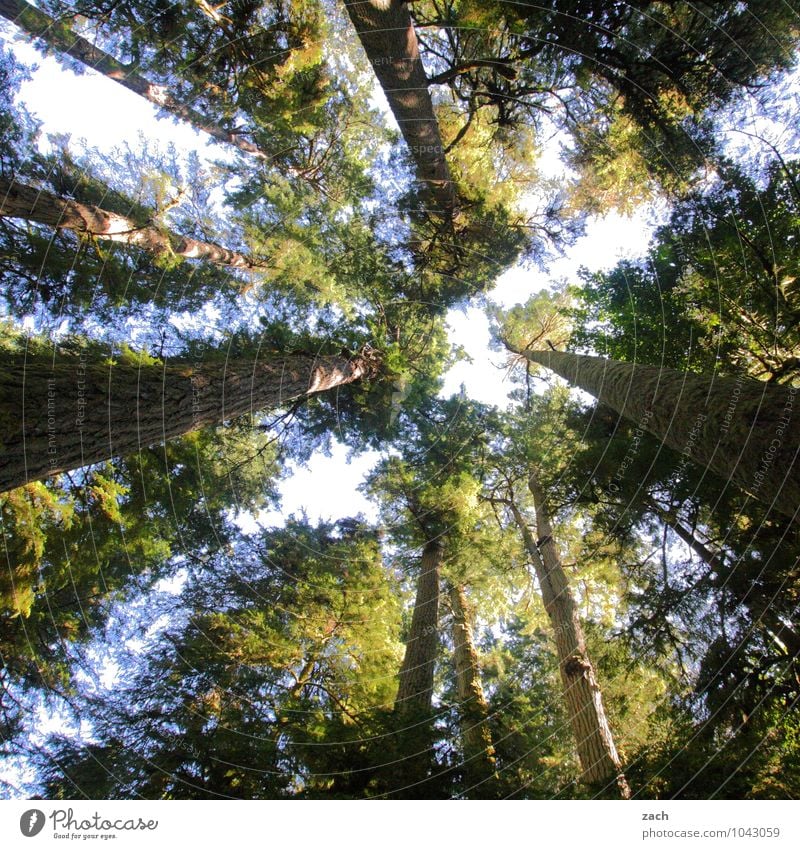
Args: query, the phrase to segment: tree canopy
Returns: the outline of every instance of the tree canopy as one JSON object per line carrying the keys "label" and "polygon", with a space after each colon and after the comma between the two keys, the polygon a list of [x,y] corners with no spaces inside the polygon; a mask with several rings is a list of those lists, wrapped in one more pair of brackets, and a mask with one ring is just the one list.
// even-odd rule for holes
{"label": "tree canopy", "polygon": [[[800,311],[797,261],[800,145],[782,96],[795,85],[800,3],[686,0],[494,2],[457,0],[75,3],[0,0],[0,715],[3,794],[54,799],[547,799],[796,798],[800,791],[800,575]],[[120,139],[114,148],[59,130],[27,109],[24,93],[43,79],[22,61],[22,40],[55,59],[77,92],[90,73],[102,78],[94,131],[118,115],[123,94],[146,102],[153,115],[138,139]],[[492,405],[443,388],[467,352],[453,341],[453,316],[478,307],[486,316],[505,397]],[[645,214],[657,219],[647,249],[601,268],[589,254],[567,280],[553,270],[605,216]],[[341,449],[365,471],[357,494],[346,491],[344,465],[291,502],[292,474]],[[191,147],[158,141],[167,120],[195,130]],[[497,295],[502,279],[521,281],[510,298]]]}

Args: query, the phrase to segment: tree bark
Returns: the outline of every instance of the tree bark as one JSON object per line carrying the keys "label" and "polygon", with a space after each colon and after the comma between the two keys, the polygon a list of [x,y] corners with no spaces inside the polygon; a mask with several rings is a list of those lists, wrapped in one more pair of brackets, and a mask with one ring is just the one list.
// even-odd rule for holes
{"label": "tree bark", "polygon": [[489,709],[481,681],[478,654],[475,646],[471,611],[464,588],[458,585],[451,585],[449,593],[453,620],[452,624],[454,651],[453,658],[460,711],[461,733],[463,743],[465,774],[469,786],[467,792],[470,798],[493,796],[492,787],[497,776],[495,769],[495,753],[488,724]]}
{"label": "tree bark", "polygon": [[101,239],[134,246],[156,255],[175,255],[189,259],[201,259],[221,266],[249,272],[266,271],[270,265],[255,261],[245,255],[215,244],[179,235],[151,224],[139,225],[122,215],[34,188],[0,176],[0,216],[23,219],[58,229],[66,229]]}
{"label": "tree bark", "polygon": [[217,425],[244,414],[276,407],[376,374],[376,359],[369,357],[314,356],[305,354],[270,355],[253,361],[165,364],[98,363],[75,357],[0,353],[0,492],[65,471],[132,453],[208,425]]}
{"label": "tree bark", "polygon": [[586,391],[683,455],[685,462],[694,461],[739,486],[746,494],[795,519],[800,508],[800,406],[795,387],[770,384],[743,377],[708,377],[670,369],[562,352],[525,350],[520,352],[526,359],[549,368],[570,383]]}
{"label": "tree bark", "polygon": [[438,621],[440,569],[443,557],[443,543],[437,539],[426,543],[423,551],[410,630],[400,674],[399,686],[394,709],[399,713],[422,712],[431,712],[434,681],[434,673],[438,642]]}
{"label": "tree bark", "polygon": [[577,610],[553,535],[546,499],[535,475],[531,474],[527,483],[534,500],[538,541],[534,539],[522,513],[512,499],[510,506],[523,537],[523,541],[535,568],[545,608],[553,628],[566,707],[574,737],[585,783],[599,787],[615,782],[621,798],[630,798],[630,791],[605,713],[601,693],[587,649]]}
{"label": "tree bark", "polygon": [[369,0],[345,0],[346,8],[418,169],[419,176],[431,192],[435,205],[450,218],[457,214],[457,198],[445,157],[439,128],[428,89],[428,81],[419,53],[417,38],[406,3],[399,0],[376,2]]}
{"label": "tree bark", "polygon": [[439,540],[432,540],[424,546],[411,625],[399,677],[399,685],[394,709],[397,750],[388,780],[392,795],[398,798],[427,798],[433,758],[432,704],[435,664],[438,645],[438,623],[440,568],[443,558],[443,543]]}
{"label": "tree bark", "polygon": [[153,83],[142,76],[131,67],[120,62],[85,39],[75,34],[65,22],[55,20],[22,0],[0,0],[0,14],[35,39],[39,39],[55,52],[66,54],[152,103],[175,117],[191,124],[199,130],[226,144],[232,145],[244,153],[264,159],[269,158],[263,151],[237,134],[228,131],[192,108],[171,96],[166,86]]}

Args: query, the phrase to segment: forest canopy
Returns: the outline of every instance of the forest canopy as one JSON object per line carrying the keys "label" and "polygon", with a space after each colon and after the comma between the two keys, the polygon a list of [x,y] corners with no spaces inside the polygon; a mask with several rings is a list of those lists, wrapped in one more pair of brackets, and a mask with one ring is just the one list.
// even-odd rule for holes
{"label": "forest canopy", "polygon": [[[795,0],[542,0],[538,2],[335,0],[98,3],[0,0],[0,796],[57,799],[791,799],[800,796],[800,141],[796,129],[800,3]],[[25,100],[46,87],[47,73],[81,97],[92,80],[91,119],[79,134],[59,127],[53,96],[36,112]],[[617,222],[620,241],[634,243],[634,221],[647,222],[649,243],[603,264],[595,237],[602,222]],[[137,138],[121,136],[113,121],[134,108],[147,114]],[[287,492],[306,481],[295,506]],[[454,393],[454,374],[472,376]]]}

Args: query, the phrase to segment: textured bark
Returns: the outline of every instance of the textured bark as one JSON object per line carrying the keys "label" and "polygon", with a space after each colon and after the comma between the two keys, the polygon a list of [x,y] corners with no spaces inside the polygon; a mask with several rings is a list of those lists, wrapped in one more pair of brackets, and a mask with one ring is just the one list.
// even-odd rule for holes
{"label": "textured bark", "polygon": [[443,557],[443,546],[439,539],[426,543],[422,555],[414,609],[405,653],[399,676],[399,687],[395,703],[396,741],[398,749],[387,780],[393,796],[400,798],[426,798],[433,757],[432,705],[435,664],[438,645],[438,622],[440,569]]}
{"label": "textured bark", "polygon": [[369,0],[344,0],[347,10],[417,167],[420,178],[429,187],[436,206],[451,217],[456,214],[457,198],[446,161],[439,128],[428,89],[428,81],[419,53],[417,38],[406,3],[399,0],[376,2]]}
{"label": "textured bark", "polygon": [[312,356],[307,354],[273,355],[260,360],[219,363],[133,365],[128,363],[104,364],[61,355],[21,357],[3,353],[0,362],[0,492],[58,473],[132,453],[207,425],[217,425],[244,414],[269,409],[375,374],[375,361],[361,357]]}
{"label": "textured bark", "polygon": [[547,367],[572,384],[579,387],[682,454],[686,460],[702,465],[779,512],[794,518],[800,509],[800,407],[796,388],[762,382],[743,377],[712,378],[653,366],[635,364],[563,352],[527,350],[521,353],[529,360]]}
{"label": "textured bark", "polygon": [[496,778],[495,763],[495,753],[488,724],[489,710],[481,682],[479,660],[474,640],[471,610],[463,586],[452,585],[449,592],[453,620],[452,624],[456,686],[460,710],[461,731],[465,762],[465,773],[469,787],[467,793],[472,799],[493,795],[492,786]]}
{"label": "textured bark", "polygon": [[438,540],[427,542],[423,551],[411,626],[399,678],[399,685],[395,708],[399,712],[430,712],[432,708],[435,663],[438,644],[438,621],[440,569],[443,556],[443,544]]}
{"label": "textured bark", "polygon": [[190,259],[200,259],[222,266],[252,272],[263,271],[270,267],[264,263],[259,263],[240,253],[214,244],[175,234],[151,224],[142,226],[123,216],[92,205],[82,203],[0,177],[0,216],[23,219],[54,228],[70,230],[100,239],[131,245],[157,255],[175,255]]}
{"label": "textured bark", "polygon": [[523,516],[512,500],[510,507],[522,534],[526,549],[534,564],[545,608],[553,628],[566,706],[582,770],[582,780],[588,784],[598,786],[616,782],[621,798],[630,798],[630,792],[605,713],[601,693],[592,664],[587,652],[583,633],[574,599],[555,543],[546,500],[535,476],[531,475],[528,482],[534,501],[538,542],[533,536]]}
{"label": "textured bark", "polygon": [[22,0],[0,0],[0,14],[32,37],[40,40],[57,53],[65,54],[98,72],[176,117],[191,124],[221,142],[232,145],[244,153],[264,159],[269,158],[257,146],[230,132],[170,95],[166,86],[153,83],[142,76],[131,67],[122,63],[73,32],[65,22],[55,20]]}

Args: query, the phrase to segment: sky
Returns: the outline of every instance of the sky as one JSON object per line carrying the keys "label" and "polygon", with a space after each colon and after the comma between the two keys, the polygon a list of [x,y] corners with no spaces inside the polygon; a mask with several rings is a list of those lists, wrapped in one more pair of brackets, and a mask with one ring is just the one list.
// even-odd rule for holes
{"label": "sky", "polygon": [[[156,108],[133,93],[95,73],[74,74],[51,58],[45,58],[24,41],[14,41],[14,50],[21,61],[39,66],[31,81],[24,84],[19,98],[43,124],[43,141],[49,133],[68,133],[77,141],[84,139],[105,154],[142,134],[165,143],[173,142],[178,149],[194,149],[202,156],[218,158],[224,151],[206,136],[170,119],[156,119]],[[501,276],[489,296],[492,301],[506,307],[525,301],[530,295],[559,280],[574,282],[581,265],[593,271],[611,268],[620,258],[633,258],[644,253],[658,212],[646,207],[630,218],[614,213],[590,221],[585,234],[561,258],[555,259],[545,271],[515,266]],[[347,449],[336,444],[330,457],[315,454],[306,468],[293,468],[294,474],[281,483],[282,510],[239,519],[243,529],[252,530],[259,524],[282,525],[283,517],[305,510],[310,520],[332,520],[361,513],[374,518],[376,510],[357,489],[379,456],[374,451],[346,460]],[[447,318],[452,343],[462,346],[471,361],[458,363],[446,374],[442,396],[458,393],[463,385],[468,396],[483,403],[505,406],[510,385],[507,379],[503,353],[489,350],[489,321],[479,307],[451,310]],[[559,168],[554,147],[544,152],[544,168],[554,174]],[[384,103],[386,118],[392,119]],[[376,101],[380,103],[382,95],[376,93]]]}

